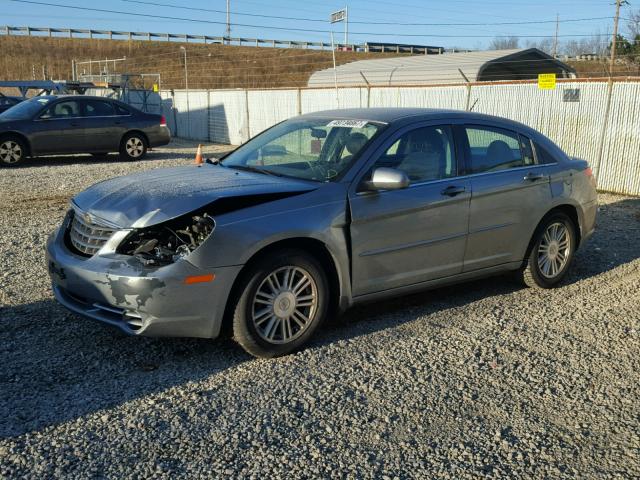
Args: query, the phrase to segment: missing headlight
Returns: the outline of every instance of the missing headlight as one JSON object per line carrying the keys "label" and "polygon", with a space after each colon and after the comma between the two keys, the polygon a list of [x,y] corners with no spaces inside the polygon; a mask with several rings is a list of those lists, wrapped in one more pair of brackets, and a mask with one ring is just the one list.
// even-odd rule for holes
{"label": "missing headlight", "polygon": [[192,214],[174,219],[167,222],[149,227],[134,230],[118,248],[118,253],[134,256],[146,265],[162,265],[174,262],[180,258],[187,256],[205,241],[211,234],[215,227],[215,220],[205,212],[201,214]]}

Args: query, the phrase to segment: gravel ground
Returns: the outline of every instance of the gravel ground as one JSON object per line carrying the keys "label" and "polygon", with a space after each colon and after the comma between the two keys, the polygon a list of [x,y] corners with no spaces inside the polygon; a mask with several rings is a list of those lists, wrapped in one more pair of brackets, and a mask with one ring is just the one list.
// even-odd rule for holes
{"label": "gravel ground", "polygon": [[[193,145],[183,142],[157,150],[144,162],[126,163],[111,159],[75,158],[36,160],[22,168],[0,170],[0,305],[0,478],[93,477],[270,477],[405,478],[536,477],[627,478],[640,477],[640,199],[601,194],[598,232],[579,254],[564,287],[549,291],[521,289],[500,277],[359,307],[324,328],[306,351],[269,361],[251,359],[230,340],[158,339],[127,337],[110,328],[69,313],[52,300],[42,251],[47,234],[59,224],[72,194],[103,178],[156,167],[189,163],[193,157]],[[204,152],[218,152],[222,149],[207,145]]]}

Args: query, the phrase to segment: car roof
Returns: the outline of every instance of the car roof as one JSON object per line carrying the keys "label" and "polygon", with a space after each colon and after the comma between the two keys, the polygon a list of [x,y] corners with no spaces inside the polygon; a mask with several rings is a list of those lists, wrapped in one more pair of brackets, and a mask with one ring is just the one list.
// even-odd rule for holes
{"label": "car roof", "polygon": [[80,95],[66,94],[61,95],[41,95],[32,97],[29,99],[36,99],[43,98],[51,100],[62,99],[82,99],[97,100],[118,101],[118,99],[100,96]]}
{"label": "car roof", "polygon": [[492,123],[498,126],[509,126],[532,133],[536,132],[524,124],[509,119],[480,113],[460,110],[425,108],[407,108],[395,107],[381,108],[355,108],[320,111],[302,115],[303,118],[321,118],[365,120],[390,124],[399,122],[412,121],[424,121],[444,119],[459,119],[472,122],[477,121]]}

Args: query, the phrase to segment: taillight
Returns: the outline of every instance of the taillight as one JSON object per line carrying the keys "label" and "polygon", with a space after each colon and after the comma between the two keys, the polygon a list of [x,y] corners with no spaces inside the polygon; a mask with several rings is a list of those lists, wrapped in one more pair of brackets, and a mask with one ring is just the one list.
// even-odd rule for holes
{"label": "taillight", "polygon": [[595,189],[596,185],[596,180],[591,167],[587,167],[584,171],[585,174],[590,182],[593,186]]}
{"label": "taillight", "polygon": [[160,126],[165,126],[167,125],[166,121],[166,117],[163,115],[161,115],[160,124]]}

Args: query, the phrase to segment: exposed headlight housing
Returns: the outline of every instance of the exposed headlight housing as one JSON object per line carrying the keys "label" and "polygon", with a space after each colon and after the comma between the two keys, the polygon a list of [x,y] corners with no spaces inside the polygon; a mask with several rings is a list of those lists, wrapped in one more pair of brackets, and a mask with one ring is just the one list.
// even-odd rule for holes
{"label": "exposed headlight housing", "polygon": [[202,244],[212,233],[215,227],[215,220],[206,213],[190,214],[159,224],[148,227],[133,230],[118,247],[117,252],[123,254],[135,256],[146,265],[165,265],[187,256]]}

